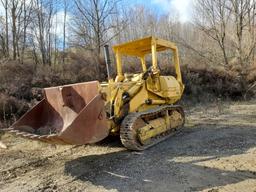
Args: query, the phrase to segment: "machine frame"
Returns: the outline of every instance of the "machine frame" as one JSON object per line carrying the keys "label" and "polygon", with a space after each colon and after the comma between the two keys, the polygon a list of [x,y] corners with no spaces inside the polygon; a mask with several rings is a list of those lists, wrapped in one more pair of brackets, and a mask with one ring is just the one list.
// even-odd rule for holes
{"label": "machine frame", "polygon": [[167,50],[171,50],[173,54],[174,61],[174,65],[176,73],[177,80],[181,85],[182,83],[182,78],[181,74],[180,67],[179,55],[177,46],[173,43],[162,39],[151,36],[145,38],[133,41],[115,46],[113,46],[113,49],[115,53],[116,61],[117,73],[116,82],[122,81],[124,78],[122,62],[122,56],[134,56],[139,58],[141,62],[143,72],[147,71],[146,61],[145,60],[145,56],[149,54],[152,54],[152,69],[155,73],[159,71],[158,66],[157,52],[165,51]]}

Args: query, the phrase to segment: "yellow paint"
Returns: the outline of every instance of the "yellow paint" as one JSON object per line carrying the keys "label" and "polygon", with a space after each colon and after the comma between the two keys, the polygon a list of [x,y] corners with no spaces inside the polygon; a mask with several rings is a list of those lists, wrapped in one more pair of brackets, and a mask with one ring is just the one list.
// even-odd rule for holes
{"label": "yellow paint", "polygon": [[122,81],[123,79],[122,64],[121,60],[121,56],[119,52],[119,50],[117,50],[116,53],[116,60],[117,72],[117,76],[115,81],[118,82]]}
{"label": "yellow paint", "polygon": [[174,129],[174,128],[179,126],[183,123],[183,119],[181,116],[181,114],[175,111],[174,110],[170,116],[168,111],[167,110],[165,116],[150,121],[143,127],[138,130],[138,136],[140,140],[141,143],[146,144],[148,140],[149,140],[157,135],[164,133],[167,130]]}
{"label": "yellow paint", "polygon": [[140,142],[144,144],[146,144],[147,140],[166,131],[169,126],[166,122],[165,118],[158,118],[154,120],[152,120],[148,123],[150,124],[147,124],[143,127],[138,130],[138,134]]}
{"label": "yellow paint", "polygon": [[157,69],[157,50],[156,46],[157,48],[156,42],[154,38],[152,38],[151,46],[152,52],[152,67],[153,71],[156,71]]}
{"label": "yellow paint", "polygon": [[145,56],[141,57],[140,58],[142,66],[143,72],[146,72],[147,69],[145,60]]}
{"label": "yellow paint", "polygon": [[[128,102],[123,100],[123,94],[129,95],[128,108],[128,113],[132,112],[143,111],[158,107],[159,105],[172,104],[178,101],[182,96],[184,88],[180,68],[178,49],[174,43],[154,37],[147,37],[112,47],[115,53],[117,74],[115,81],[111,81],[107,84],[102,85],[102,91],[107,94],[107,99],[106,103],[111,107],[107,107],[108,113],[112,115],[109,119],[110,123],[109,124],[112,128],[111,132],[117,132],[120,125],[114,123],[114,119],[122,117],[122,113],[124,106],[127,107],[124,102]],[[161,51],[172,51],[173,59],[177,78],[170,76],[162,76],[159,68],[158,67],[158,60],[157,53]],[[131,56],[139,58],[141,63],[142,69],[141,73],[137,74],[123,74],[122,57],[125,56]],[[151,68],[152,72],[146,80],[142,79],[143,74],[147,71],[145,57],[150,54],[152,57],[152,64]],[[150,135],[145,135],[146,131],[143,137],[149,137],[157,132],[161,132],[166,126],[166,119],[162,118],[164,120],[156,121],[157,129],[148,133]],[[145,130],[149,129],[149,127],[145,127]],[[146,102],[150,99],[150,103]]]}

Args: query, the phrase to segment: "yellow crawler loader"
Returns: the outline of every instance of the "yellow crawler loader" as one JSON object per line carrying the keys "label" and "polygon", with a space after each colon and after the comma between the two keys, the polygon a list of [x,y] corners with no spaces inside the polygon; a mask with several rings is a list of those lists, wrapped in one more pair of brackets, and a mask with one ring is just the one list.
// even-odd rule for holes
{"label": "yellow crawler loader", "polygon": [[[181,97],[183,93],[184,87],[182,80],[179,62],[178,49],[174,43],[161,39],[153,37],[149,37],[118,45],[113,47],[116,59],[116,66],[117,74],[115,78],[111,78],[110,71],[110,63],[108,46],[104,47],[108,76],[108,82],[104,83],[100,83],[96,81],[53,87],[44,89],[44,99],[35,106],[9,128],[6,131],[24,137],[49,143],[60,144],[68,144],[77,145],[94,143],[104,139],[109,135],[115,135],[119,134],[122,144],[127,148],[133,150],[143,150],[167,138],[172,135],[184,125],[185,118],[182,107],[178,105],[174,105]],[[158,65],[157,54],[163,51],[171,51],[174,63],[176,74],[175,76],[163,76]],[[129,74],[123,73],[123,65],[122,60],[124,56],[136,57],[140,59],[141,67],[141,72],[137,74]],[[151,67],[147,67],[145,56],[152,55]]]}

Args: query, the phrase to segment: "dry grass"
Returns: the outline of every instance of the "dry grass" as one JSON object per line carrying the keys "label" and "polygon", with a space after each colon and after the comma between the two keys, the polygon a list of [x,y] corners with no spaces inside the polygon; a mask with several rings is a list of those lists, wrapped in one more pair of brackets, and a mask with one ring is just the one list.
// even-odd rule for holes
{"label": "dry grass", "polygon": [[37,100],[43,99],[42,98],[41,88],[60,85],[93,80],[97,78],[96,71],[92,70],[92,66],[95,66],[91,60],[85,59],[81,60],[75,59],[71,64],[67,64],[58,67],[54,66],[36,66],[28,62],[20,65],[17,61],[10,61],[0,64],[0,122],[1,120],[0,128],[8,126],[14,121],[27,111],[32,104]]}
{"label": "dry grass", "polygon": [[[70,54],[65,65],[51,66],[36,66],[29,62],[22,64],[12,61],[6,62],[0,65],[0,120],[1,122],[0,127],[7,126],[27,111],[31,105],[42,98],[41,88],[66,84],[89,81],[98,79],[98,80],[102,81],[106,80],[106,73],[105,64],[103,59],[98,61],[79,52]],[[189,100],[195,103],[203,100],[206,101],[215,101],[220,98],[237,99],[241,99],[244,95],[253,96],[254,94],[252,86],[256,78],[256,70],[252,71],[246,82],[242,82],[241,80],[235,72],[229,72],[219,69],[210,69],[186,66],[182,66],[183,79],[186,87],[184,100]],[[172,68],[168,65],[161,65],[161,68],[165,75],[175,74]],[[130,68],[125,65],[125,71],[128,72],[138,71],[139,65],[132,65]],[[98,65],[95,63],[101,63]]]}

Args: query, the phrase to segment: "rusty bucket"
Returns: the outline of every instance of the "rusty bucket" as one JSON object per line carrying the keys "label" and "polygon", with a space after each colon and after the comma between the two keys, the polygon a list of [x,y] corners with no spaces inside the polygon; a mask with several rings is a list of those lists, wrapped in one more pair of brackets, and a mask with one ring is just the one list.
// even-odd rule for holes
{"label": "rusty bucket", "polygon": [[104,101],[99,91],[99,81],[94,81],[92,82],[81,83],[49,88],[44,89],[44,99],[41,101],[9,128],[8,131],[17,135],[28,138],[56,144],[71,144],[78,145],[98,142],[108,136],[109,130],[107,126],[106,115],[104,109]]}

